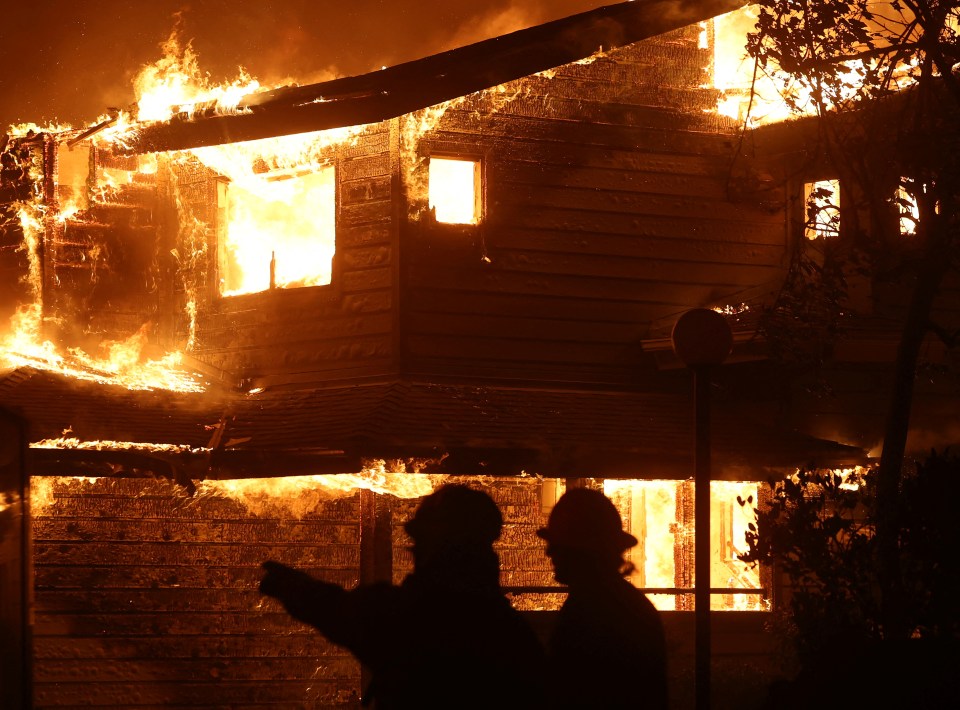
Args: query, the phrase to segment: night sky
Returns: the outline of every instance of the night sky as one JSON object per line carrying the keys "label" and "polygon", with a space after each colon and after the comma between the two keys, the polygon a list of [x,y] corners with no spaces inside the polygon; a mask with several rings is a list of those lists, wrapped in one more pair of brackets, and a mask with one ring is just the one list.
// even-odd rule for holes
{"label": "night sky", "polygon": [[132,80],[141,67],[161,58],[160,46],[180,21],[181,37],[192,42],[202,68],[216,81],[236,79],[240,65],[263,83],[295,81],[302,84],[366,72],[605,5],[614,0],[379,0],[276,0],[258,3],[254,0],[86,0],[10,0],[0,15],[0,128],[23,120],[43,124],[56,121],[84,126],[110,107],[125,107],[134,101]]}

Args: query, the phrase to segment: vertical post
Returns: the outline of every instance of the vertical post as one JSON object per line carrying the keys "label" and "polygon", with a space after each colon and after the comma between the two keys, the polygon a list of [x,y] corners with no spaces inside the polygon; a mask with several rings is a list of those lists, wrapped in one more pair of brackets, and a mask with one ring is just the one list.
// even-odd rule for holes
{"label": "vertical post", "polygon": [[25,461],[26,443],[24,423],[0,409],[0,626],[2,633],[0,644],[0,685],[3,707],[20,708],[32,708],[32,631],[30,617],[33,593],[30,553],[29,484]]}
{"label": "vertical post", "polygon": [[710,367],[706,365],[693,366],[694,386],[695,436],[695,666],[696,710],[708,710],[710,706],[711,646],[710,607],[711,594],[710,561],[711,518],[710,513]]}
{"label": "vertical post", "polygon": [[696,710],[709,710],[710,704],[711,639],[710,616],[710,562],[711,558],[710,483],[711,478],[710,413],[710,382],[711,368],[722,363],[732,350],[733,338],[729,325],[722,315],[710,309],[697,308],[686,312],[678,320],[673,329],[672,338],[674,353],[693,371],[694,383],[695,486],[695,549],[694,556],[695,636]]}

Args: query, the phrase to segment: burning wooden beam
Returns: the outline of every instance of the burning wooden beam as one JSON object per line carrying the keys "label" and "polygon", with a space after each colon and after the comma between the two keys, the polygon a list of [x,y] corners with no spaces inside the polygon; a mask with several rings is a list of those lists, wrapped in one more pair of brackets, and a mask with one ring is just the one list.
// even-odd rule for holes
{"label": "burning wooden beam", "polygon": [[291,87],[250,95],[241,101],[235,115],[182,114],[173,120],[146,126],[128,144],[125,150],[130,153],[178,150],[379,122],[591,56],[598,51],[617,48],[729,12],[745,4],[742,0],[645,0],[608,6],[371,73],[300,87]]}

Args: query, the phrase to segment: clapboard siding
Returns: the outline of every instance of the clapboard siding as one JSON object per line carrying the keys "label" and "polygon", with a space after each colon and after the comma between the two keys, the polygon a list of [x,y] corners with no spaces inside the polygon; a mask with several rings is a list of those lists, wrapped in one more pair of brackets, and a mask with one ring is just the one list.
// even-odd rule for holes
{"label": "clapboard siding", "polygon": [[566,233],[531,229],[499,229],[490,233],[487,239],[488,246],[519,250],[526,252],[560,252],[570,255],[614,256],[633,259],[692,260],[713,263],[732,263],[777,266],[783,265],[785,256],[782,243],[767,244],[749,241],[754,235],[742,235],[747,241],[735,242],[719,239],[713,233],[697,239],[684,239],[676,237],[647,237],[639,239],[632,235],[609,234],[589,235],[574,231]]}
{"label": "clapboard siding", "polygon": [[200,314],[195,357],[211,365],[262,384],[294,376],[324,380],[384,374],[395,370],[395,304],[397,244],[390,133],[388,122],[369,128],[354,144],[337,150],[337,244],[331,285],[289,289],[225,298],[214,298]]}
{"label": "clapboard siding", "polygon": [[[697,46],[697,32],[689,28],[606,54],[593,62],[571,65],[472,96],[447,110],[433,132],[423,135],[417,154],[461,152],[484,160],[484,224],[455,229],[418,218],[415,208],[403,234],[402,328],[405,364],[411,371],[455,376],[490,375],[522,379],[633,382],[644,358],[640,344],[653,321],[737,295],[766,284],[773,291],[786,270],[786,221],[776,193],[762,203],[734,198],[730,169],[737,143],[732,124],[712,111],[717,94],[702,87],[710,56]],[[413,185],[422,180],[423,163],[412,165]],[[410,199],[425,199],[414,187]]]}
{"label": "clapboard siding", "polygon": [[[34,479],[33,517],[35,606],[34,647],[35,707],[86,706],[118,708],[189,707],[271,708],[358,707],[360,673],[357,661],[310,628],[292,620],[278,604],[258,592],[262,561],[273,558],[350,588],[361,578],[361,530],[370,531],[370,524],[389,525],[384,539],[392,541],[392,562],[380,574],[399,583],[413,567],[404,526],[420,502],[378,496],[376,506],[387,513],[373,523],[364,517],[363,493],[346,493],[337,500],[300,491],[262,505],[256,498],[251,507],[201,486],[194,495],[163,479]],[[536,532],[545,522],[538,479],[448,478],[487,491],[501,508],[505,523],[498,547],[503,584],[511,586],[553,585],[552,569]],[[514,600],[523,609],[544,604],[540,594],[535,602]]]}
{"label": "clapboard siding", "polygon": [[37,707],[77,706],[126,707],[355,707],[359,695],[360,669],[350,655],[284,613],[281,607],[258,593],[262,561],[272,558],[307,570],[319,577],[352,587],[360,575],[360,495],[322,502],[299,518],[281,504],[257,515],[239,502],[201,490],[192,496],[171,482],[143,479],[34,479],[35,496],[46,488],[45,503],[34,506],[35,624],[35,703]]}

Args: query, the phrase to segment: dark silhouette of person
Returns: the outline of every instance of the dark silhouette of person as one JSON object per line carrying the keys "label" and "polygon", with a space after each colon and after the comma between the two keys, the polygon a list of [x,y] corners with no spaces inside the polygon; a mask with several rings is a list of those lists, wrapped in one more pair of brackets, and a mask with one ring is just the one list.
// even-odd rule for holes
{"label": "dark silhouette of person", "polygon": [[414,571],[398,586],[380,582],[348,590],[272,561],[264,564],[266,573],[259,587],[264,594],[277,598],[292,616],[315,627],[331,641],[350,650],[371,672],[371,681],[362,701],[377,708],[543,708],[545,655],[533,631],[503,595],[499,580],[499,558],[491,545],[501,534],[502,516],[494,501],[486,494],[461,485],[445,485],[425,498],[405,528],[413,541]]}
{"label": "dark silhouette of person", "polygon": [[553,563],[556,581],[568,586],[568,596],[559,613],[548,647],[548,682],[554,708],[644,708],[662,710],[667,708],[666,647],[662,623],[658,612],[645,595],[623,578],[633,567],[623,560],[623,551],[637,544],[637,539],[622,529],[620,516],[612,502],[599,491],[578,488],[569,490],[558,500],[549,517],[547,527],[539,530],[537,534],[547,542],[546,553]]}

